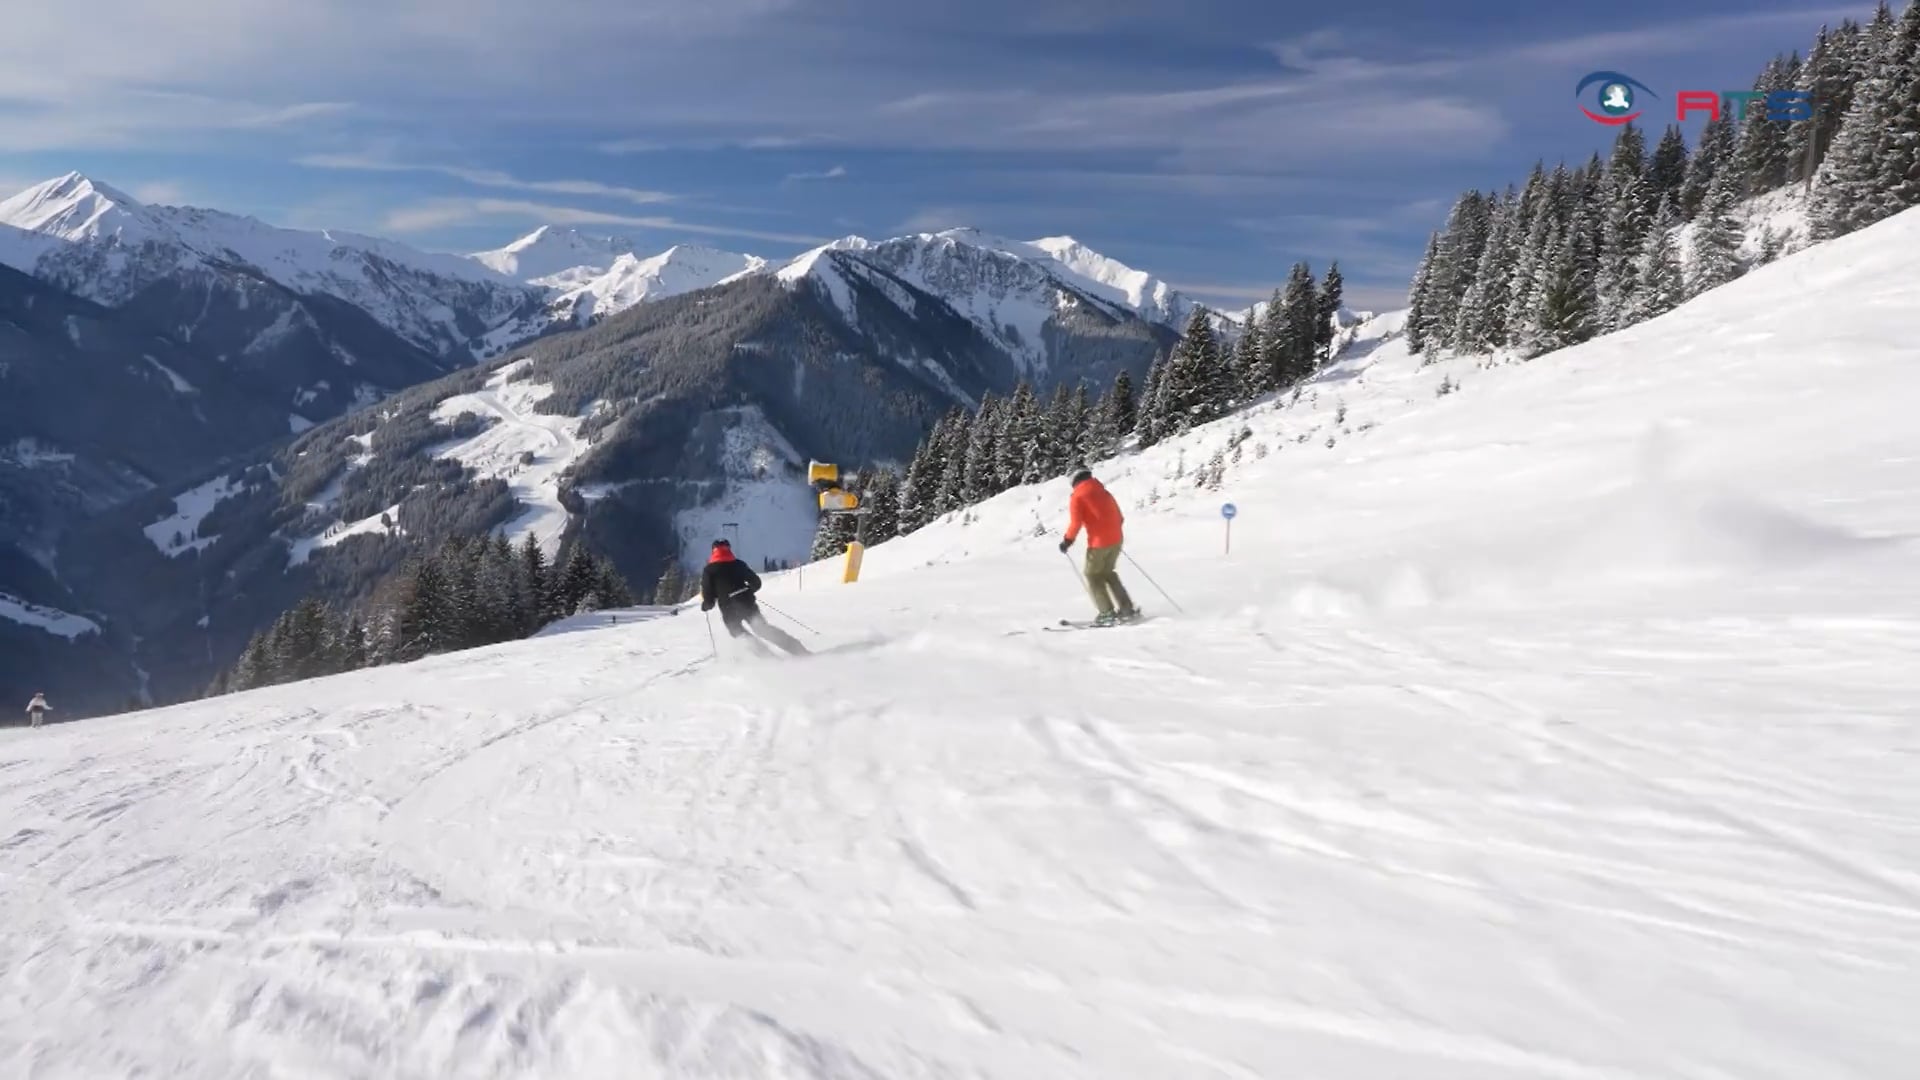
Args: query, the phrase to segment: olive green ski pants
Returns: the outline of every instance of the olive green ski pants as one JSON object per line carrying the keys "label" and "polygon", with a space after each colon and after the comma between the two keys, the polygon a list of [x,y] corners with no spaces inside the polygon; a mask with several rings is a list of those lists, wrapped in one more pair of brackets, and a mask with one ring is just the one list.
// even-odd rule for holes
{"label": "olive green ski pants", "polygon": [[1116,544],[1108,547],[1088,547],[1085,559],[1085,575],[1088,588],[1098,612],[1103,615],[1113,614],[1117,609],[1122,612],[1132,612],[1134,606],[1116,571],[1122,549],[1121,545]]}

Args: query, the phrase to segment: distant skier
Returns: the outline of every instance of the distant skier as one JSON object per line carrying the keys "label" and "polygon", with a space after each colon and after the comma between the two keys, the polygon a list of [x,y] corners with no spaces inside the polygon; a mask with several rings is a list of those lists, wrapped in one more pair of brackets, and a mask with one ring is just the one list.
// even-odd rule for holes
{"label": "distant skier", "polygon": [[756,634],[791,654],[803,654],[808,652],[797,639],[770,624],[761,613],[755,597],[763,583],[747,564],[735,557],[727,539],[713,541],[711,555],[703,574],[701,593],[703,613],[718,606],[727,632],[735,638],[744,638],[758,648],[761,644],[748,634],[748,626]]}
{"label": "distant skier", "polygon": [[43,692],[36,692],[28,704],[25,710],[29,717],[31,727],[37,728],[43,726],[45,713],[51,711]]}
{"label": "distant skier", "polygon": [[1093,478],[1089,469],[1081,466],[1073,475],[1068,528],[1059,546],[1063,553],[1070,549],[1084,526],[1087,533],[1088,548],[1085,560],[1086,583],[1097,610],[1096,624],[1104,626],[1137,618],[1139,614],[1117,574],[1117,565],[1122,552],[1124,516],[1116,500],[1099,481]]}

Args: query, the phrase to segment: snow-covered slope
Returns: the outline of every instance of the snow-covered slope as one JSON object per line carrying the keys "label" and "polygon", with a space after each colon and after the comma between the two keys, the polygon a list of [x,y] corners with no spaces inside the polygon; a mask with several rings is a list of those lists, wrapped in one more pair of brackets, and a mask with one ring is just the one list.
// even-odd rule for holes
{"label": "snow-covered slope", "polygon": [[386,240],[349,233],[282,229],[248,218],[212,210],[144,205],[114,188],[74,173],[40,183],[0,202],[0,261],[108,306],[122,305],[156,283],[186,272],[224,269],[236,262],[296,292],[328,295],[359,307],[396,334],[436,355],[467,348],[475,324],[486,330],[508,321],[539,298],[535,291],[469,258],[426,253]]}
{"label": "snow-covered slope", "polygon": [[761,272],[768,265],[763,258],[684,244],[646,259],[629,253],[619,255],[603,272],[582,278],[567,273],[539,281],[560,291],[552,307],[558,316],[582,323],[612,315],[645,301],[658,300],[723,283],[742,276]]}
{"label": "snow-covered slope", "polygon": [[[1920,681],[1920,489],[1918,212],[1771,265],[1651,323],[1528,364],[1419,366],[1389,334],[1291,400],[1100,468],[1129,515],[1124,579],[1160,621],[1076,635],[1040,629],[1088,606],[1055,543],[1067,493],[1063,481],[1007,493],[966,516],[871,550],[859,584],[770,576],[765,599],[819,632],[813,660],[758,663],[693,618],[657,618],[89,724],[0,733],[0,890],[10,914],[1,931],[0,1056],[22,1074],[917,1078],[1682,1078],[1892,1080],[1920,1056],[1920,790],[1912,781]],[[1238,504],[1229,554],[1218,505]]]}
{"label": "snow-covered slope", "polygon": [[573,278],[581,271],[587,276],[603,272],[619,257],[636,252],[636,244],[621,236],[584,234],[577,230],[550,226],[542,226],[499,249],[475,253],[470,258],[501,274],[531,283],[558,276]]}
{"label": "snow-covered slope", "polygon": [[586,448],[586,440],[579,438],[580,418],[541,414],[534,407],[551,394],[552,386],[514,379],[526,364],[522,361],[504,365],[489,378],[483,390],[446,399],[435,411],[435,419],[448,420],[470,412],[493,422],[484,432],[441,449],[436,456],[458,461],[483,478],[503,478],[524,510],[502,529],[509,539],[518,542],[531,533],[548,556],[556,555],[570,516],[559,496],[559,478]]}
{"label": "snow-covered slope", "polygon": [[1183,328],[1195,304],[1166,282],[1092,250],[1070,236],[1044,238],[1012,247],[1015,254],[1042,252],[1074,276],[1081,285],[1127,305],[1143,317],[1175,329]]}

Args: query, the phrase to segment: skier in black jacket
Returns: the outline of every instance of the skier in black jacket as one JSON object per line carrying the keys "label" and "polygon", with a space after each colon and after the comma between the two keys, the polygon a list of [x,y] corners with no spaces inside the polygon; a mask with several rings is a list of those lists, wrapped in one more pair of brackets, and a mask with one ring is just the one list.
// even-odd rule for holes
{"label": "skier in black jacket", "polygon": [[754,633],[790,653],[801,654],[807,651],[799,641],[768,622],[759,610],[755,596],[761,587],[761,580],[748,566],[733,555],[729,541],[721,539],[713,542],[711,556],[704,570],[701,591],[703,612],[718,606],[725,626],[731,637],[743,638],[757,647],[760,643],[748,635],[747,627],[751,626]]}

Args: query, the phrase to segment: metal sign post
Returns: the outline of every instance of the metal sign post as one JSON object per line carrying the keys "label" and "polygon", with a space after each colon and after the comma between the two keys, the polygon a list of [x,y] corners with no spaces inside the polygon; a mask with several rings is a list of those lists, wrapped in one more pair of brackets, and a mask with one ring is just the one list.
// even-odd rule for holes
{"label": "metal sign post", "polygon": [[1221,514],[1225,522],[1225,548],[1224,553],[1230,555],[1231,547],[1231,522],[1237,514],[1237,509],[1233,503],[1224,503],[1221,509]]}

